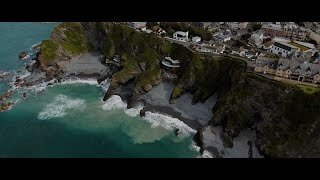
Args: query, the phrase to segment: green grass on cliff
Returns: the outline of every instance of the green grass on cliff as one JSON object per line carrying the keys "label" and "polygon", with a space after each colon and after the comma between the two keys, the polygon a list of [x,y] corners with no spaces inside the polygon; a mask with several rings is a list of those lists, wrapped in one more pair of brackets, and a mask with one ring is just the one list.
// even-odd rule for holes
{"label": "green grass on cliff", "polygon": [[85,51],[87,51],[90,45],[88,41],[85,33],[83,29],[79,23],[66,22],[68,23],[63,23],[57,28],[64,29],[64,33],[66,36],[66,41],[62,42],[62,44],[63,48],[64,48],[73,54],[79,54]]}
{"label": "green grass on cliff", "polygon": [[296,86],[300,88],[299,89],[303,90],[305,93],[312,94],[316,92],[320,91],[320,88],[319,87],[315,87],[303,85],[298,85]]}
{"label": "green grass on cliff", "polygon": [[41,55],[42,59],[46,61],[47,60],[53,60],[55,58],[56,54],[57,46],[58,46],[54,41],[50,40],[44,40],[42,41],[41,50]]}

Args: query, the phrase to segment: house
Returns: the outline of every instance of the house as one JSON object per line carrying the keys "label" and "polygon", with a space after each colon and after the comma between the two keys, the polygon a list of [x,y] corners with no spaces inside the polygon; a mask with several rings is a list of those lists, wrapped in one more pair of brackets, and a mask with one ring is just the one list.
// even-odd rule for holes
{"label": "house", "polygon": [[170,57],[165,57],[165,59],[161,62],[162,66],[165,70],[165,71],[173,74],[177,74],[178,73],[180,68],[180,64],[179,60],[174,60]]}
{"label": "house", "polygon": [[311,31],[311,32],[308,33],[308,38],[317,42],[317,44],[320,44],[320,35],[316,33]]}
{"label": "house", "polygon": [[201,42],[201,37],[197,36],[193,36],[195,37],[192,37],[192,41],[193,43],[197,43]]}
{"label": "house", "polygon": [[249,22],[227,22],[226,24],[232,29],[245,29],[247,27],[248,23]]}
{"label": "house", "polygon": [[185,41],[185,42],[188,41],[188,30],[187,32],[177,31],[173,34],[173,38],[178,40]]}
{"label": "house", "polygon": [[260,45],[258,45],[258,49],[259,48],[266,50],[270,50],[272,46],[274,43],[272,40],[270,41],[268,41]]}
{"label": "house", "polygon": [[253,33],[249,39],[249,43],[250,43],[257,46],[262,44],[263,42],[263,33]]}
{"label": "house", "polygon": [[208,41],[204,40],[202,43],[202,45],[214,46],[215,42],[212,40]]}
{"label": "house", "polygon": [[128,25],[133,28],[136,29],[142,29],[142,28],[146,27],[146,22],[128,22]]}
{"label": "house", "polygon": [[255,67],[254,70],[255,72],[267,74],[273,74],[271,75],[275,74],[277,66],[278,61],[272,58],[260,57],[258,57],[256,61]]}
{"label": "house", "polygon": [[278,65],[276,72],[276,76],[278,76],[290,79],[307,82],[316,83],[320,83],[319,78],[320,69],[320,65],[307,62],[303,62],[286,59],[280,59]]}
{"label": "house", "polygon": [[225,49],[225,45],[221,44],[215,44],[211,46],[206,44],[201,44],[203,45],[199,45],[195,47],[195,49],[196,51],[204,53],[219,54],[223,53]]}
{"label": "house", "polygon": [[162,33],[167,33],[159,26],[157,25],[153,27],[152,30],[153,32],[159,35],[164,34]]}
{"label": "house", "polygon": [[257,57],[258,56],[258,52],[252,51],[253,50],[250,50],[246,51],[244,55],[246,56],[244,57],[248,57],[246,58],[250,59],[254,57]]}
{"label": "house", "polygon": [[303,53],[312,52],[314,52],[313,53],[317,51],[314,45],[313,44],[299,41],[290,40],[276,37],[276,38],[273,39],[274,43],[271,47],[270,50],[272,53],[281,55],[284,57],[288,57],[286,56],[291,55],[295,56],[299,55],[299,52]]}
{"label": "house", "polygon": [[214,41],[219,43],[221,42],[225,42],[231,40],[231,38],[230,34],[225,32],[226,33],[219,32],[221,33],[217,33],[213,35],[213,39]]}
{"label": "house", "polygon": [[300,27],[294,23],[292,22],[290,22],[282,24],[279,22],[272,22],[270,23],[264,23],[261,28],[261,29],[264,34],[264,35],[275,36],[290,38],[296,38],[302,40],[306,39],[307,31],[305,28]]}

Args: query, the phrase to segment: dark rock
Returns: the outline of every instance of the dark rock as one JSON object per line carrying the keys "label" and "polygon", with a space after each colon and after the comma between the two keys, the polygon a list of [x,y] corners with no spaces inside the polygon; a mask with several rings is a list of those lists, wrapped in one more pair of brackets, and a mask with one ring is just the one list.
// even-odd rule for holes
{"label": "dark rock", "polygon": [[197,146],[200,147],[200,151],[201,155],[203,154],[204,150],[203,137],[202,133],[203,129],[199,128],[201,129],[198,129],[197,133],[194,135],[193,140],[195,141]]}
{"label": "dark rock", "polygon": [[12,91],[8,91],[2,95],[0,95],[0,100],[10,97],[13,93]]}
{"label": "dark rock", "polygon": [[24,80],[22,79],[18,76],[17,76],[15,81],[14,84],[14,85],[18,87],[18,86],[22,86],[24,84]]}
{"label": "dark rock", "polygon": [[140,117],[144,117],[146,112],[144,108],[141,110],[140,111]]}
{"label": "dark rock", "polygon": [[24,98],[27,97],[27,92],[24,92],[23,95]]}
{"label": "dark rock", "polygon": [[0,112],[5,111],[9,109],[11,105],[15,104],[11,102],[5,102],[1,104],[0,108]]}
{"label": "dark rock", "polygon": [[180,132],[179,128],[175,128],[174,133],[177,137],[179,134],[179,130]]}
{"label": "dark rock", "polygon": [[146,69],[146,63],[145,62],[141,62],[140,64],[139,62],[139,66],[141,71],[145,71]]}
{"label": "dark rock", "polygon": [[25,52],[21,52],[19,55],[19,59],[21,59],[27,56],[28,54]]}

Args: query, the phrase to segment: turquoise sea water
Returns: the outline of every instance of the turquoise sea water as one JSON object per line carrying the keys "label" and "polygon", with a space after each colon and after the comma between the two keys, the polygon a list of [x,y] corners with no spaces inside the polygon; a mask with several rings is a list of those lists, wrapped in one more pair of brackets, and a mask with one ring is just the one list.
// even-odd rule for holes
{"label": "turquoise sea water", "polygon": [[[200,154],[195,149],[192,140],[193,131],[176,119],[157,114],[150,113],[144,118],[138,117],[139,107],[129,110],[125,108],[126,104],[121,101],[118,96],[114,96],[106,102],[101,101],[105,89],[96,85],[94,81],[77,81],[43,88],[37,87],[29,89],[19,89],[14,91],[14,96],[4,101],[13,101],[17,103],[8,111],[0,112],[0,157],[156,157],[196,157]],[[26,51],[31,55],[36,53],[30,49],[32,45],[48,38],[52,29],[57,23],[0,23],[0,71],[7,71],[14,73],[31,59],[19,60],[17,55],[21,51]],[[0,94],[10,88],[9,84],[13,79],[9,79],[0,81]],[[173,129],[176,125],[180,127],[183,133],[177,137],[173,134]],[[28,97],[24,100],[21,94],[28,90]]]}

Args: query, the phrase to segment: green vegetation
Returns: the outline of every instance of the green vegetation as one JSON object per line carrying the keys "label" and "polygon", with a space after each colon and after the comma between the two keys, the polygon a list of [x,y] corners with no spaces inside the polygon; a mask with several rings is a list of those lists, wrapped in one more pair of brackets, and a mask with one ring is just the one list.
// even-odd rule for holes
{"label": "green vegetation", "polygon": [[303,85],[297,85],[300,89],[304,91],[305,93],[312,94],[316,92],[320,91],[320,88],[319,87],[315,87]]}
{"label": "green vegetation", "polygon": [[44,40],[42,41],[41,50],[41,56],[44,61],[51,60],[55,58],[56,54],[55,55],[57,48],[58,45],[53,41],[51,40]]}

